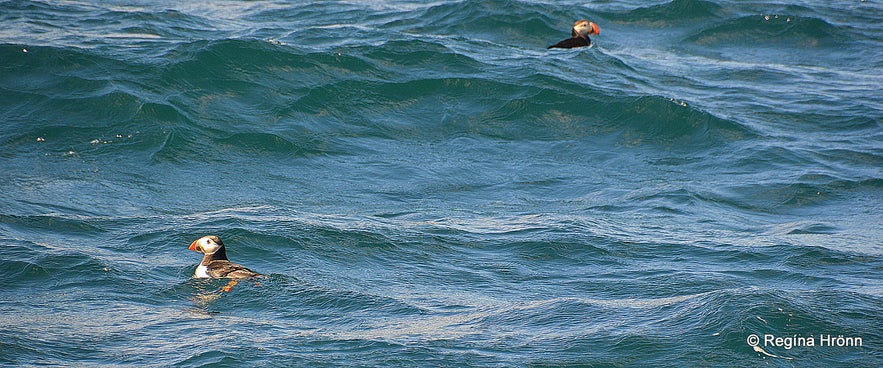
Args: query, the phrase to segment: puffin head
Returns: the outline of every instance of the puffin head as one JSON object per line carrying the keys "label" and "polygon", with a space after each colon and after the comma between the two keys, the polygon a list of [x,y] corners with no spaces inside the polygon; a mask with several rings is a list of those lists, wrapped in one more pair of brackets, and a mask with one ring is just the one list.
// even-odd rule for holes
{"label": "puffin head", "polygon": [[196,240],[192,242],[188,249],[190,250],[207,254],[213,254],[225,246],[218,236],[210,235],[212,236],[205,236]]}
{"label": "puffin head", "polygon": [[572,30],[572,37],[581,37],[586,38],[589,34],[594,35],[599,35],[600,31],[599,27],[593,22],[586,20],[579,20],[574,23]]}

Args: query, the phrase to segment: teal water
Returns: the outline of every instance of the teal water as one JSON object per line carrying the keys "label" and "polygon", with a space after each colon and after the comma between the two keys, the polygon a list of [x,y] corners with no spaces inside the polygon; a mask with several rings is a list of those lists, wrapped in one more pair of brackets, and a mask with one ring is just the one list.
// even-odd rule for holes
{"label": "teal water", "polygon": [[[580,4],[538,1],[242,2],[0,1],[0,277],[0,365],[125,366],[818,366],[879,367],[883,362],[883,91],[883,4],[879,1],[631,1]],[[186,248],[192,240],[211,233],[223,238],[231,259],[270,276],[220,293],[225,282],[191,279],[200,257]],[[602,28],[592,48],[550,51],[544,48],[568,36],[573,20],[590,18]],[[759,351],[748,344],[751,335],[812,339],[816,345],[758,343]],[[818,346],[824,334],[861,339],[861,346]]]}

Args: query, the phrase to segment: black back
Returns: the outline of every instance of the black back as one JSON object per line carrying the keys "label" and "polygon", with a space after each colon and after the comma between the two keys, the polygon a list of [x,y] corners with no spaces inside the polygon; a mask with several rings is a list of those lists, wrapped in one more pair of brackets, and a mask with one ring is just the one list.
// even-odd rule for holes
{"label": "black back", "polygon": [[587,37],[585,38],[577,36],[575,37],[563,40],[554,45],[549,46],[548,49],[555,48],[566,48],[566,49],[578,47],[582,47],[591,45],[591,40]]}

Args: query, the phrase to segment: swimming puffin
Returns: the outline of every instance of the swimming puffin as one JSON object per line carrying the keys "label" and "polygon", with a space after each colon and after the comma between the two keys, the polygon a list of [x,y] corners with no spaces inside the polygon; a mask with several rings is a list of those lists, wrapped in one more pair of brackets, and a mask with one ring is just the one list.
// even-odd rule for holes
{"label": "swimming puffin", "polygon": [[589,46],[591,45],[591,41],[588,36],[589,34],[596,35],[600,35],[600,30],[596,23],[586,20],[579,20],[574,23],[572,30],[572,38],[566,39],[548,47],[548,49],[557,48],[571,48]]}
{"label": "swimming puffin", "polygon": [[230,278],[235,279],[248,278],[262,275],[255,272],[243,266],[229,261],[226,255],[225,246],[218,236],[211,235],[200,238],[191,243],[188,250],[204,253],[204,257],[195,272],[194,276],[198,278]]}

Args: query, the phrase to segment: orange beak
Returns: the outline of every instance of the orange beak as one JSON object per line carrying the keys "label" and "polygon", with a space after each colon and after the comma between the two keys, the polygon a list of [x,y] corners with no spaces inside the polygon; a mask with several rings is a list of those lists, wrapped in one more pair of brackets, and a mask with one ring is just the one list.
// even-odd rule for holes
{"label": "orange beak", "polygon": [[188,249],[192,251],[194,251],[198,252],[197,248],[197,244],[198,240],[196,240],[192,242]]}
{"label": "orange beak", "polygon": [[599,35],[600,33],[600,29],[597,24],[596,24],[593,22],[589,22],[589,25],[591,29],[589,33],[590,34],[595,35]]}

